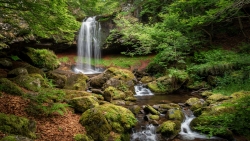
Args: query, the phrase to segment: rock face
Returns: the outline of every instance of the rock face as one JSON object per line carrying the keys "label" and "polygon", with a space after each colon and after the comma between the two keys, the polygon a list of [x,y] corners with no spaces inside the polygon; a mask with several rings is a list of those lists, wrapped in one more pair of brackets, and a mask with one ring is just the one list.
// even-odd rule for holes
{"label": "rock face", "polygon": [[125,108],[120,106],[118,106],[111,104],[104,104],[99,106],[92,108],[88,110],[83,113],[80,119],[80,123],[84,126],[86,130],[88,135],[89,135],[95,140],[102,141],[106,141],[113,137],[111,136],[114,134],[121,136],[129,133],[129,129],[130,129],[135,125],[137,121],[132,112]]}
{"label": "rock face", "polygon": [[30,138],[36,138],[35,132],[36,128],[35,122],[27,119],[27,118],[20,117],[13,115],[8,115],[1,113],[0,114],[0,130],[3,132],[8,133],[17,134],[29,137]]}

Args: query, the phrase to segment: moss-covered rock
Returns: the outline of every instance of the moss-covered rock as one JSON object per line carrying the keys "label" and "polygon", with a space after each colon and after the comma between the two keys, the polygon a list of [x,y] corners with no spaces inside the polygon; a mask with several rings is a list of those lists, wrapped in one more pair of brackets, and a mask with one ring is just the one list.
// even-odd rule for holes
{"label": "moss-covered rock", "polygon": [[69,99],[69,103],[71,106],[72,107],[78,112],[82,112],[82,113],[91,108],[96,107],[94,106],[99,106],[99,103],[97,98],[93,96],[83,96],[81,97],[77,97],[70,100]]}
{"label": "moss-covered rock", "polygon": [[159,115],[149,115],[149,118],[152,120],[159,120],[160,116],[159,118]]}
{"label": "moss-covered rock", "polygon": [[110,86],[104,90],[104,95],[103,93],[104,100],[111,102],[113,101],[111,100],[116,100],[120,99],[124,100],[126,96],[125,93],[115,88],[115,87]]}
{"label": "moss-covered rock", "polygon": [[117,68],[113,67],[109,67],[111,68],[106,69],[103,73],[90,79],[90,85],[95,88],[101,88],[103,87],[104,89],[109,87],[110,86],[114,87],[124,92],[129,90],[133,92],[134,92],[134,87],[136,79],[134,75],[131,71],[124,69]]}
{"label": "moss-covered rock", "polygon": [[25,62],[21,62],[15,61],[17,62],[13,62],[13,69],[18,68],[25,68],[28,72],[30,74],[37,73],[35,74],[40,74],[42,76],[46,75],[45,74],[42,70],[29,64]]}
{"label": "moss-covered rock", "polygon": [[138,113],[141,111],[141,107],[137,105],[134,105],[129,108],[132,113],[134,113],[134,115],[140,114]]}
{"label": "moss-covered rock", "polygon": [[60,62],[56,55],[52,51],[45,49],[41,49],[27,48],[27,52],[26,54],[29,58],[32,63],[33,64],[38,67],[41,68],[46,68],[50,70],[52,70],[58,68],[60,66]]}
{"label": "moss-covered rock", "polygon": [[184,117],[184,116],[183,112],[179,109],[169,109],[168,112],[168,114],[166,115],[168,119],[173,120],[183,121]]}
{"label": "moss-covered rock", "polygon": [[165,136],[171,138],[175,137],[180,131],[180,122],[172,121],[168,120],[170,121],[163,122],[157,129],[157,133],[160,133]]}
{"label": "moss-covered rock", "polygon": [[81,90],[83,91],[87,89],[87,85],[86,80],[87,82],[88,78],[86,75],[82,74],[73,74],[68,77],[64,87],[64,89],[77,90]]}
{"label": "moss-covered rock", "polygon": [[8,79],[6,78],[0,78],[0,91],[5,92],[9,94],[16,95],[23,95],[24,93],[23,91],[19,86]]}
{"label": "moss-covered rock", "polygon": [[208,97],[214,94],[210,91],[205,91],[200,94],[204,97]]}
{"label": "moss-covered rock", "polygon": [[144,84],[154,81],[154,78],[150,76],[143,76],[140,81]]}
{"label": "moss-covered rock", "polygon": [[193,111],[194,111],[201,108],[206,105],[205,101],[202,99],[197,98],[193,97],[194,98],[189,98],[185,103],[189,105],[190,107],[191,105],[190,109]]}
{"label": "moss-covered rock", "polygon": [[26,136],[30,138],[36,138],[35,132],[36,128],[35,122],[23,117],[19,117],[14,115],[8,115],[1,113],[0,114],[0,131],[4,132],[5,133],[16,134]]}
{"label": "moss-covered rock", "polygon": [[19,67],[21,68],[18,68],[14,69],[9,72],[8,73],[8,77],[15,77],[19,75],[27,75],[28,73],[27,69],[25,68]]}
{"label": "moss-covered rock", "polygon": [[155,109],[151,106],[150,105],[146,105],[144,108],[144,112],[145,111],[154,115],[159,115],[161,113]]}
{"label": "moss-covered rock", "polygon": [[0,141],[34,141],[34,140],[27,137],[22,136],[18,135],[11,135],[7,136],[3,137],[5,138],[0,139]]}
{"label": "moss-covered rock", "polygon": [[47,72],[46,76],[50,79],[52,79],[54,84],[57,88],[62,88],[64,87],[67,80],[67,73],[65,71],[59,70],[55,70]]}
{"label": "moss-covered rock", "polygon": [[250,95],[250,91],[238,91],[240,92],[236,92],[232,94],[231,93],[231,97],[234,99],[239,99],[244,97]]}
{"label": "moss-covered rock", "polygon": [[80,123],[84,126],[86,130],[88,135],[89,135],[95,140],[103,141],[107,141],[110,136],[111,132],[112,131],[121,134],[128,133],[129,129],[130,129],[135,125],[137,121],[132,112],[125,108],[124,107],[118,106],[111,104],[104,104],[99,106],[92,108],[88,110],[83,113],[80,119]]}
{"label": "moss-covered rock", "polygon": [[231,97],[220,94],[214,94],[210,96],[205,100],[209,103],[213,103],[225,100],[230,99],[230,98]]}
{"label": "moss-covered rock", "polygon": [[77,141],[95,141],[93,139],[85,134],[77,134],[74,136],[74,140]]}
{"label": "moss-covered rock", "polygon": [[208,82],[202,81],[192,81],[192,80],[188,82],[186,86],[188,89],[194,90],[198,90],[204,88],[209,88],[210,86],[206,83]]}
{"label": "moss-covered rock", "polygon": [[47,88],[51,87],[48,81],[45,79],[39,74],[34,74],[34,73],[32,74],[24,75],[20,75],[14,78],[12,78],[13,81],[19,85],[29,90],[36,91],[37,91],[41,88],[44,87],[42,88]]}

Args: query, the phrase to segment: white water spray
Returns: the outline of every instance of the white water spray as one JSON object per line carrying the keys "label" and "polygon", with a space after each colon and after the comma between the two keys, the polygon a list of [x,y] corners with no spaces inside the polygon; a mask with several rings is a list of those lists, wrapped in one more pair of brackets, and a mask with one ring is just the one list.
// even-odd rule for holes
{"label": "white water spray", "polygon": [[[93,63],[93,66],[95,66],[100,58],[101,56],[100,46],[101,36],[101,26],[99,22],[97,21],[96,21],[95,17],[89,17],[87,20],[82,22],[82,25],[80,29],[78,38],[77,47],[78,51],[77,66],[75,69],[76,72],[81,73],[87,74],[98,73],[99,71],[99,69],[95,67],[92,67],[91,62]],[[94,59],[94,62],[91,60]]]}
{"label": "white water spray", "polygon": [[131,137],[130,141],[157,141],[158,139],[157,140],[156,127],[154,125],[150,124],[148,125],[144,126],[146,127],[141,127],[141,130],[139,131],[133,131],[133,135],[132,133]]}

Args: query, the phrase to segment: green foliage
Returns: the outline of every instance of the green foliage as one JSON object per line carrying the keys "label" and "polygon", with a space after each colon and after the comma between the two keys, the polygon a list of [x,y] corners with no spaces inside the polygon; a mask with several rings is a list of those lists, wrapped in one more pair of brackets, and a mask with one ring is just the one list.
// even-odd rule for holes
{"label": "green foliage", "polygon": [[14,55],[12,55],[10,56],[12,60],[16,61],[21,60],[18,56]]}
{"label": "green foliage", "polygon": [[241,135],[246,135],[246,136],[250,134],[250,125],[249,121],[250,111],[250,96],[248,95],[235,101],[230,103],[226,103],[223,105],[232,108],[230,109],[235,109],[230,112],[229,112],[218,115],[212,115],[202,116],[200,120],[205,121],[206,124],[196,126],[195,129],[200,131],[204,133],[208,133],[210,135],[208,136],[221,135],[225,135],[228,131],[228,130],[232,131]]}
{"label": "green foliage", "polygon": [[59,58],[59,61],[63,63],[67,63],[69,60],[70,59],[66,56],[67,57],[63,57]]}
{"label": "green foliage", "polygon": [[43,115],[47,116],[51,115],[55,113],[60,113],[58,114],[62,115],[66,112],[66,108],[69,106],[66,104],[61,102],[64,100],[65,92],[61,90],[57,89],[48,89],[42,88],[44,89],[40,89],[37,94],[30,94],[26,96],[30,99],[30,104],[28,109],[27,109],[30,113],[38,115]]}
{"label": "green foliage", "polygon": [[1,92],[5,92],[9,94],[16,95],[23,95],[24,93],[22,89],[16,84],[6,78],[1,78],[0,81],[0,90]]}

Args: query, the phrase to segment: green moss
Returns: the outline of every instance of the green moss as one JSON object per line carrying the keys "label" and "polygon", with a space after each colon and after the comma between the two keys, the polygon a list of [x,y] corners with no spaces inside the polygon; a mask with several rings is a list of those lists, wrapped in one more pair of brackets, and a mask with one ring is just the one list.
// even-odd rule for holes
{"label": "green moss", "polygon": [[29,74],[27,75],[20,75],[14,78],[13,79],[14,82],[23,87],[29,90],[33,91],[37,91],[41,88],[43,87],[44,88],[48,88],[50,87],[49,82],[45,79],[39,74]]}
{"label": "green moss", "polygon": [[68,77],[64,87],[64,89],[77,90],[81,90],[83,91],[87,89],[87,85],[86,82],[88,79],[88,77],[86,75],[82,74],[75,74],[71,75],[70,77]]}
{"label": "green moss", "polygon": [[16,115],[8,115],[1,113],[0,114],[0,131],[5,132],[3,133],[18,134],[32,138],[36,138],[35,131],[36,127],[35,126],[35,122],[27,119],[27,118],[15,116]]}
{"label": "green moss", "polygon": [[159,118],[159,115],[151,115],[148,117],[152,120],[159,120],[160,116]]}
{"label": "green moss", "polygon": [[69,103],[76,111],[81,112],[85,112],[87,110],[96,106],[100,106],[99,105],[97,98],[96,98],[93,96],[84,96],[82,97],[77,97],[70,100],[69,99]]}
{"label": "green moss", "polygon": [[183,121],[184,117],[183,112],[179,109],[171,109],[169,110],[168,111],[168,118],[172,120],[174,120]]}
{"label": "green moss", "polygon": [[0,78],[0,91],[5,92],[9,94],[16,95],[23,95],[24,93],[22,89],[17,85],[11,81],[6,78]]}
{"label": "green moss", "polygon": [[169,137],[173,137],[177,135],[179,133],[180,129],[180,124],[177,123],[172,121],[167,121],[163,123],[157,128],[157,133],[160,133],[165,136]]}
{"label": "green moss", "polygon": [[28,50],[27,54],[31,60],[33,64],[39,67],[44,68],[51,69],[55,69],[59,67],[60,63],[59,59],[57,57],[54,53],[54,52],[51,51],[46,49],[41,49],[27,48]]}
{"label": "green moss", "polygon": [[86,128],[87,132],[87,134],[91,136],[94,140],[98,140],[103,141],[107,140],[110,135],[111,130],[112,131],[116,133],[122,134],[129,131],[135,124],[137,121],[132,112],[125,108],[120,106],[118,106],[111,104],[104,104],[99,106],[92,108],[88,110],[83,113],[80,119],[80,123]]}
{"label": "green moss", "polygon": [[130,80],[133,79],[131,80],[135,79],[135,78],[134,74],[130,71],[125,69],[120,69],[115,67],[111,67],[106,70],[106,71],[117,78],[121,79],[122,80]]}
{"label": "green moss", "polygon": [[215,103],[216,102],[226,100],[231,98],[228,96],[227,96],[220,94],[214,94],[210,96],[205,100],[209,103]]}
{"label": "green moss", "polygon": [[104,90],[104,94],[103,95],[105,100],[111,102],[113,100],[125,99],[126,96],[125,93],[115,88],[115,87],[110,86]]}
{"label": "green moss", "polygon": [[150,113],[154,115],[159,115],[161,113],[159,112],[151,106],[150,105],[146,105],[144,109],[144,110],[149,112]]}
{"label": "green moss", "polygon": [[154,80],[154,78],[150,76],[143,76],[140,81],[143,83],[148,83]]}
{"label": "green moss", "polygon": [[74,136],[74,140],[77,141],[95,141],[93,139],[85,134],[77,134],[75,135]]}
{"label": "green moss", "polygon": [[159,87],[159,83],[158,83],[155,81],[148,83],[148,85],[147,85],[150,90],[157,93],[163,93],[167,90],[166,89],[165,87]]}

